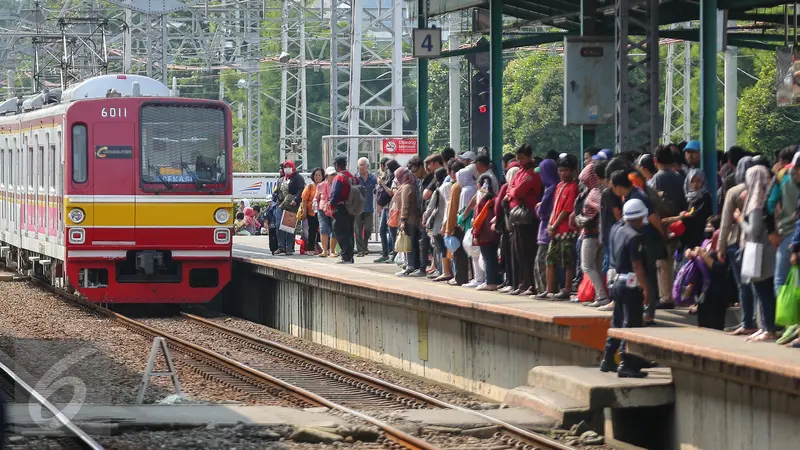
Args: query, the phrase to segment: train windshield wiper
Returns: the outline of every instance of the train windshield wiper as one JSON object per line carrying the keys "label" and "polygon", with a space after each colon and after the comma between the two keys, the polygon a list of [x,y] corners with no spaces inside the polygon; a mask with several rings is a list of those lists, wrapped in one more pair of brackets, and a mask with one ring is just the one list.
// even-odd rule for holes
{"label": "train windshield wiper", "polygon": [[201,189],[205,187],[204,183],[200,181],[195,172],[190,169],[187,164],[182,162],[181,165],[184,171],[186,172],[192,177],[193,181],[198,188]]}
{"label": "train windshield wiper", "polygon": [[155,172],[157,178],[167,189],[171,190],[173,189],[173,185],[166,180],[166,179],[154,165],[150,164],[148,167],[151,171]]}

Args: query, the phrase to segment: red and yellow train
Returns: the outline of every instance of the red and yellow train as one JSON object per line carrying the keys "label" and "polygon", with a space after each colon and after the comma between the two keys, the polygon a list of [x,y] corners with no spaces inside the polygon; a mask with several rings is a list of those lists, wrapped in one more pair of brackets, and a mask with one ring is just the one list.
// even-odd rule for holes
{"label": "red and yellow train", "polygon": [[102,75],[80,83],[62,92],[46,92],[24,100],[12,99],[0,105],[0,250],[7,264],[49,280],[55,286],[75,291],[93,303],[196,303],[209,301],[229,283],[231,275],[232,213],[231,113],[223,102],[175,97],[166,85],[146,77],[130,75]]}

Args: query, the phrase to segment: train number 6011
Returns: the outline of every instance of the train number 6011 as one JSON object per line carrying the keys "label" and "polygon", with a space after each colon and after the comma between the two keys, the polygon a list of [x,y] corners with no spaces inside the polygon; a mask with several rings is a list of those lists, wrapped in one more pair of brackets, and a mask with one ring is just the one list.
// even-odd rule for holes
{"label": "train number 6011", "polygon": [[101,113],[101,117],[105,118],[108,117],[114,118],[119,117],[127,117],[127,108],[102,108]]}

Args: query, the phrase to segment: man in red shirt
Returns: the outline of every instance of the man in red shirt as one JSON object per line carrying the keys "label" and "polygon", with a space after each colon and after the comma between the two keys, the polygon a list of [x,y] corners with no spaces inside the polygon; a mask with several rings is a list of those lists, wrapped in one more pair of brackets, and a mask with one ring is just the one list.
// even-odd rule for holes
{"label": "man in red shirt", "polygon": [[330,204],[334,212],[333,232],[341,248],[341,260],[336,263],[343,264],[354,264],[354,248],[355,244],[354,239],[354,222],[355,218],[347,210],[346,202],[349,197],[351,188],[356,182],[355,177],[346,169],[347,161],[345,157],[341,156],[334,159],[334,166],[337,171],[337,174],[333,182],[330,197]]}
{"label": "man in red shirt", "polygon": [[509,203],[509,223],[511,227],[512,251],[514,260],[519,268],[519,285],[509,293],[513,295],[530,295],[535,293],[534,282],[534,267],[532,255],[536,255],[537,247],[537,233],[539,222],[534,213],[536,204],[540,201],[542,194],[542,182],[539,174],[535,173],[535,166],[532,156],[532,148],[526,144],[517,148],[516,155],[520,169],[510,182],[505,196]]}
{"label": "man in red shirt", "polygon": [[[548,227],[548,233],[551,237],[547,255],[547,298],[558,300],[570,300],[570,284],[575,274],[576,250],[577,231],[568,218],[574,210],[574,206],[578,191],[578,185],[575,180],[575,174],[578,163],[577,158],[573,155],[565,155],[558,160],[558,170],[561,181],[557,186],[554,201],[554,207]],[[565,272],[565,285],[562,290],[558,291],[557,268],[563,268]]]}

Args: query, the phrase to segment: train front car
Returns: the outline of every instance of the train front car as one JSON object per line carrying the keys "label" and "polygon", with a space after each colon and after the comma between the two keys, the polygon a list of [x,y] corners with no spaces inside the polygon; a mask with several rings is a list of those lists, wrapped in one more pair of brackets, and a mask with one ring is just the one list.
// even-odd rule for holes
{"label": "train front car", "polygon": [[[66,270],[70,285],[89,301],[108,303],[199,303],[211,301],[229,282],[231,277],[232,223],[231,117],[229,108],[221,102],[171,97],[166,86],[149,78],[129,76],[103,76],[89,81],[87,86],[78,85],[71,94],[75,98],[88,98],[73,103],[67,110],[65,121],[66,142],[65,173]],[[104,92],[103,98],[90,99]]]}

